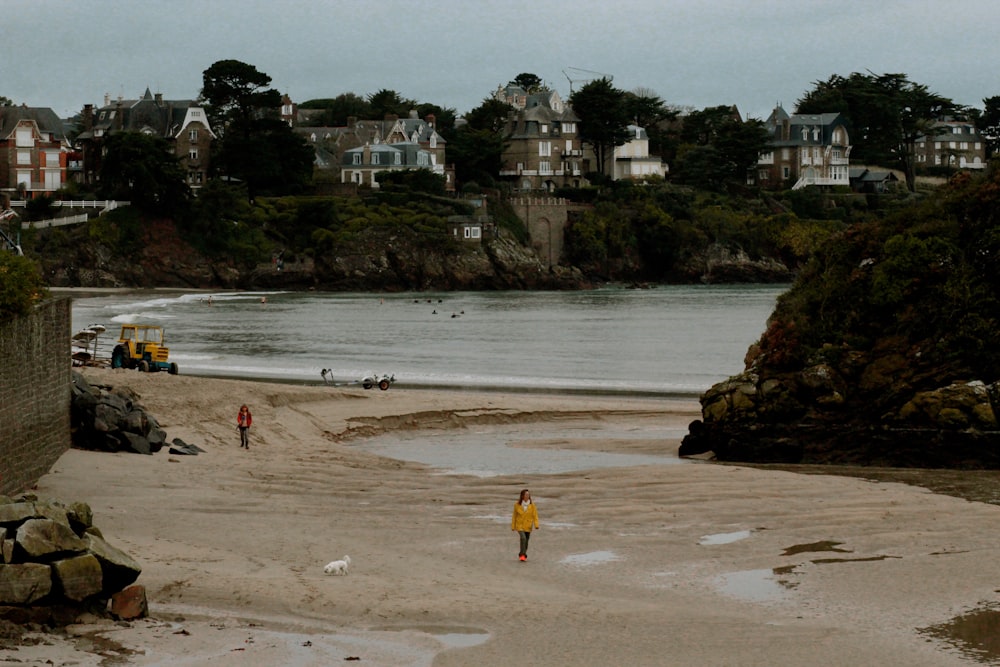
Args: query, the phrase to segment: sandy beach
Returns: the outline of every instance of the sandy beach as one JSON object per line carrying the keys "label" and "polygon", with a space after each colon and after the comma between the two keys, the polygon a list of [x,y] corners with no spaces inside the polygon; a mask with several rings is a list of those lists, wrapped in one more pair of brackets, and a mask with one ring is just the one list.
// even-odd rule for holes
{"label": "sandy beach", "polygon": [[[37,485],[38,496],[88,502],[105,537],[141,562],[151,617],[122,625],[95,619],[34,646],[0,650],[0,660],[30,665],[327,665],[355,659],[362,665],[408,666],[722,665],[887,665],[941,667],[989,663],[921,631],[1000,600],[1000,508],[901,484],[669,460],[680,442],[585,436],[615,426],[622,432],[645,425],[684,427],[699,414],[697,400],[420,390],[397,386],[386,392],[86,369],[91,383],[131,387],[168,433],[205,449],[199,456],[116,454],[70,450]],[[566,437],[515,444],[524,460],[545,449],[666,455],[663,465],[603,467],[556,474],[460,475],[373,454],[365,440],[418,429],[459,431],[507,424],[566,427]],[[532,489],[541,521],[525,563],[517,561],[517,536],[509,529],[512,505],[523,487]],[[252,407],[251,449],[241,450],[234,420],[241,402]],[[348,576],[326,576],[322,566],[348,553],[353,562]]]}

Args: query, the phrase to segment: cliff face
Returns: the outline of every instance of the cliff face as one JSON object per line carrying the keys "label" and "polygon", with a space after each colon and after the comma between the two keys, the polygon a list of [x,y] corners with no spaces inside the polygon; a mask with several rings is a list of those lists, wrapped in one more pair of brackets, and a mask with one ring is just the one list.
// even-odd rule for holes
{"label": "cliff face", "polygon": [[514,289],[579,289],[589,287],[589,283],[578,270],[559,267],[549,271],[532,251],[507,238],[462,247],[457,251],[430,248],[412,233],[374,229],[355,243],[328,256],[290,258],[282,262],[248,266],[205,257],[181,239],[171,222],[157,221],[149,224],[141,249],[128,257],[118,256],[106,247],[81,234],[74,241],[71,251],[42,255],[40,260],[46,279],[54,287],[155,287],[249,289],[264,288],[378,291]]}
{"label": "cliff face", "polygon": [[701,397],[702,419],[692,423],[680,449],[683,455],[713,451],[719,460],[756,462],[841,463],[921,467],[1000,468],[1000,349],[1000,280],[995,267],[1000,259],[1000,178],[993,174],[982,179],[960,178],[922,205],[889,216],[882,222],[853,228],[829,242],[805,268],[790,291],[781,298],[765,333],[747,354],[745,371],[712,387]]}

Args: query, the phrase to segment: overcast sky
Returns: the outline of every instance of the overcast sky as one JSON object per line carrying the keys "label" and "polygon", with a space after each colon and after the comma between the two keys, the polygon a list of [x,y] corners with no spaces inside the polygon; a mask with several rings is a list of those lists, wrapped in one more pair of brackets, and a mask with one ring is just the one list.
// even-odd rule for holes
{"label": "overcast sky", "polygon": [[777,102],[790,111],[816,81],[854,72],[901,73],[960,104],[981,107],[983,98],[1000,94],[999,2],[986,0],[596,0],[3,0],[4,17],[0,23],[0,94],[19,104],[51,108],[64,118],[78,112],[85,103],[102,104],[105,93],[134,100],[148,89],[169,99],[194,99],[200,93],[203,71],[218,60],[239,59],[272,77],[272,86],[297,102],[351,92],[366,96],[386,87],[415,100],[456,109],[459,114],[474,108],[497,87],[524,71],[534,73],[566,97],[588,77],[611,75],[616,88],[649,88],[670,104],[699,108],[735,103],[745,117],[765,118]]}

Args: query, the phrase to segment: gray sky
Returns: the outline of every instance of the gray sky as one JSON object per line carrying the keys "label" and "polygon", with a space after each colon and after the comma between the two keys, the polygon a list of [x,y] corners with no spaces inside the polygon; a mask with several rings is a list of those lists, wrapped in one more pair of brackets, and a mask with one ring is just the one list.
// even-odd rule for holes
{"label": "gray sky", "polygon": [[[238,59],[273,77],[271,85],[297,102],[351,92],[365,96],[387,87],[406,97],[456,109],[460,114],[475,107],[497,87],[523,72],[535,73],[567,98],[571,85],[562,71],[575,68],[613,75],[613,84],[624,90],[648,87],[669,103],[700,108],[735,103],[744,115],[764,119],[778,101],[791,112],[796,102],[817,81],[854,72],[901,73],[960,104],[981,107],[981,99],[1000,94],[1000,41],[994,36],[1000,21],[1000,4],[995,0],[835,0],[300,0],[3,0],[4,17],[0,24],[0,95],[30,106],[50,107],[63,117],[77,113],[85,103],[102,104],[105,93],[135,99],[148,89],[169,99],[193,99],[200,93],[203,71],[220,59]],[[574,80],[597,75],[569,72]]]}

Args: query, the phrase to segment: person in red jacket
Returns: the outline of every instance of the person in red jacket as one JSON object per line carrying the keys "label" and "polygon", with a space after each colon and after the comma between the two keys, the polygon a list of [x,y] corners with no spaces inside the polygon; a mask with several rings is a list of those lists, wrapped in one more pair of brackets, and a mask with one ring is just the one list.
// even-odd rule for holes
{"label": "person in red jacket", "polygon": [[249,449],[248,436],[248,430],[252,424],[252,415],[248,408],[248,406],[244,404],[240,408],[237,419],[237,424],[240,435],[241,443],[241,448],[245,448]]}
{"label": "person in red jacket", "polygon": [[526,553],[532,529],[539,529],[539,522],[536,507],[531,499],[531,495],[528,489],[523,489],[520,494],[519,501],[515,503],[512,518],[511,529],[518,532],[520,539],[519,561],[527,561]]}

